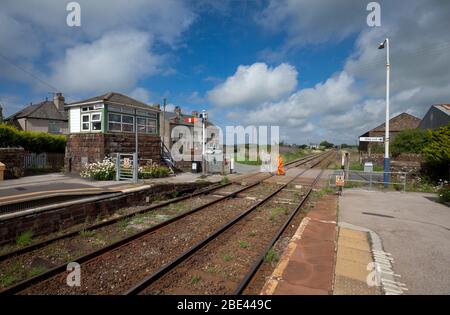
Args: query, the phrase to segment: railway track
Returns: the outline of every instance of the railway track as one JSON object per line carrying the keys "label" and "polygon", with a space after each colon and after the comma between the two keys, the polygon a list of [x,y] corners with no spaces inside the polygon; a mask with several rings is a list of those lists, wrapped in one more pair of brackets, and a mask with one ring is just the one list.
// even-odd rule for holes
{"label": "railway track", "polygon": [[[193,198],[198,197],[211,196],[211,198],[204,203],[194,207],[188,211],[137,233],[84,255],[72,260],[82,263],[90,260],[107,253],[137,239],[161,229],[196,213],[200,210],[205,209],[221,202],[232,198],[261,184],[263,180],[269,178],[271,174],[266,174],[247,185],[243,187],[235,183],[229,183],[215,187],[186,196],[181,197],[153,206],[145,208],[133,213],[101,223],[95,224],[82,231],[95,231],[113,224],[117,224],[123,220],[139,214],[157,210],[184,201],[190,203]],[[60,273],[65,271],[67,260],[63,263],[29,279],[16,284],[8,288],[1,292],[3,294],[11,294],[19,292],[32,285],[43,281]],[[41,249],[58,241],[78,236],[81,231],[75,231],[24,248],[14,252],[8,253],[0,257],[0,261],[10,259],[17,256],[31,254],[37,250]],[[309,156],[292,162],[287,165],[287,168],[294,167],[307,163],[323,155],[323,154]],[[240,181],[253,177],[254,175],[250,175],[236,179]]]}
{"label": "railway track", "polygon": [[[226,224],[190,249],[146,278],[124,293],[129,294],[242,294],[275,243],[294,217],[305,203],[322,174],[324,170],[323,168],[304,193],[299,203],[292,210],[287,207],[283,210],[287,218],[280,226],[273,230],[273,213],[274,205],[268,205],[292,186],[307,170],[302,171],[269,195],[252,206],[239,216]],[[242,265],[249,264],[243,256],[254,256],[248,270],[241,278],[236,269],[243,269]],[[271,214],[267,223],[268,228],[260,228],[264,223],[264,212],[267,208]],[[244,254],[240,257],[233,257],[231,253],[239,253],[240,249]],[[271,235],[276,232],[268,242],[261,241]],[[320,160],[310,168],[321,164],[324,160]],[[257,251],[258,247],[262,247],[263,251]],[[257,225],[260,231],[254,229]],[[254,241],[255,246],[249,244]],[[255,252],[249,254],[250,249]],[[205,282],[200,286],[199,285],[201,281]]]}

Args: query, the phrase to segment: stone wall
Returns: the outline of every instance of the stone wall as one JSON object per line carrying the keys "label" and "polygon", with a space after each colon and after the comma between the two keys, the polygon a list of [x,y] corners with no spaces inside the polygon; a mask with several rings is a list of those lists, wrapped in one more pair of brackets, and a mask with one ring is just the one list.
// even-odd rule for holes
{"label": "stone wall", "polygon": [[[407,153],[403,153],[395,157],[391,157],[390,164],[390,171],[395,172],[399,171],[404,172],[410,172],[412,171],[416,172],[421,169],[421,165],[424,161],[420,154]],[[384,164],[384,153],[375,153],[369,154],[361,151],[360,156],[360,160],[363,164],[368,161],[372,162],[376,165],[383,166]]]}
{"label": "stone wall", "polygon": [[24,156],[25,152],[23,148],[0,148],[0,162],[6,165],[6,169],[4,175],[4,179],[9,179],[18,178],[24,175]]}
{"label": "stone wall", "polygon": [[170,196],[176,191],[180,197],[183,193],[191,193],[196,189],[206,187],[209,183],[185,183],[173,184],[162,184],[154,186],[145,190],[122,194],[118,196],[94,201],[80,202],[65,206],[56,206],[54,209],[31,213],[21,216],[6,219],[0,219],[0,244],[15,240],[17,236],[26,231],[31,230],[34,236],[46,234],[65,229],[74,225],[96,220],[99,216],[104,217],[112,214],[121,208],[148,204],[158,198]]}
{"label": "stone wall", "polygon": [[[66,148],[65,165],[65,172],[79,174],[83,164],[101,161],[106,156],[114,157],[116,153],[133,153],[135,150],[135,135],[123,133],[81,133],[69,135]],[[156,135],[139,134],[138,138],[139,158],[141,164],[145,164],[146,160],[152,160],[153,162],[160,163],[160,137]]]}

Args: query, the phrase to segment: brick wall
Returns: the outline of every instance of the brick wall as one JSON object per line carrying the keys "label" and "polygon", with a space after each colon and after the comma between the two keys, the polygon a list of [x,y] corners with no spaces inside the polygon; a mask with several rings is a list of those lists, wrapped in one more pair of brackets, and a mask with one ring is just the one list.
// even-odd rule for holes
{"label": "brick wall", "polygon": [[24,156],[25,152],[23,148],[0,148],[0,162],[6,165],[6,169],[4,175],[4,179],[11,179],[20,177],[24,175]]}
{"label": "brick wall", "polygon": [[[83,164],[101,161],[106,156],[115,156],[116,153],[133,153],[135,150],[135,134],[113,133],[81,133],[79,134],[73,134],[69,135],[66,148],[65,165],[65,171],[69,173],[79,173]],[[140,134],[138,137],[139,159],[150,159],[158,163],[160,162],[160,137],[155,135],[150,135]],[[141,164],[145,164],[145,161],[141,161]]]}
{"label": "brick wall", "polygon": [[169,196],[175,192],[180,194],[190,192],[208,185],[207,183],[185,183],[175,184],[162,184],[154,186],[148,189],[136,192],[123,194],[119,196],[95,201],[80,203],[44,211],[4,220],[0,220],[0,244],[15,240],[16,237],[27,230],[31,230],[34,236],[46,234],[50,233],[89,221],[93,221],[99,216],[103,217],[114,213],[121,208],[147,204],[146,197],[149,197],[149,203],[161,196]]}

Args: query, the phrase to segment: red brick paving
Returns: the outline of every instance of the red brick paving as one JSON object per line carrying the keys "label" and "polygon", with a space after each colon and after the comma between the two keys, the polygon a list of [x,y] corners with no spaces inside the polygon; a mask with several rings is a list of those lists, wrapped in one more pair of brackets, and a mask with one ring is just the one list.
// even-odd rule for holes
{"label": "red brick paving", "polygon": [[281,279],[271,279],[273,285],[264,287],[262,294],[269,294],[310,295],[325,294],[332,294],[335,259],[335,253],[337,232],[336,219],[337,197],[333,195],[327,195],[317,202],[314,208],[308,213],[303,232],[302,234],[300,227],[291,241],[290,245],[293,250],[287,252],[288,257],[283,256],[274,274],[281,274]]}

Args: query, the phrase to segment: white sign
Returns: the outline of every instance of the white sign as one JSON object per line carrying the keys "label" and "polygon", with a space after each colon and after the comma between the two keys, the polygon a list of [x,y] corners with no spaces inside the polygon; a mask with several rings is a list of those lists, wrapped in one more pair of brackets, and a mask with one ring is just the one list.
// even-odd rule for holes
{"label": "white sign", "polygon": [[382,137],[360,137],[359,140],[361,142],[384,142],[384,138]]}

